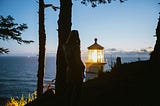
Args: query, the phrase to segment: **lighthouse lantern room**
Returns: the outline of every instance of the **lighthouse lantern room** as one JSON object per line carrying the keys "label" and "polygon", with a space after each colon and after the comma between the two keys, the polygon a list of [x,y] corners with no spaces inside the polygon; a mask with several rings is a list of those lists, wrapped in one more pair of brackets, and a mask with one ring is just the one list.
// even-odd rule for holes
{"label": "lighthouse lantern room", "polygon": [[88,57],[86,63],[85,61],[86,67],[86,80],[92,79],[96,77],[98,77],[99,74],[104,71],[104,67],[106,63],[104,57],[104,47],[103,47],[97,43],[97,38],[93,39],[95,40],[94,44],[92,44],[92,45],[88,47]]}

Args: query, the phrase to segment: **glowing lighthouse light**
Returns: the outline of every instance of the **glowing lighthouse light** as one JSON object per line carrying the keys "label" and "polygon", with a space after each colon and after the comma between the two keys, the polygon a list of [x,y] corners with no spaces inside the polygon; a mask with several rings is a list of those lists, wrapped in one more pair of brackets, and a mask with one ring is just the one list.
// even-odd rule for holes
{"label": "glowing lighthouse light", "polygon": [[97,39],[95,37],[95,41],[93,45],[92,43],[92,45],[88,47],[88,58],[86,62],[85,61],[86,67],[86,80],[92,79],[96,77],[98,77],[99,73],[103,72],[104,70],[104,65],[106,64],[104,60],[104,47],[103,47],[97,43]]}
{"label": "glowing lighthouse light", "polygon": [[101,45],[97,44],[97,40],[95,37],[95,43],[89,47],[88,48],[88,58],[87,62],[96,63],[104,63],[104,49]]}

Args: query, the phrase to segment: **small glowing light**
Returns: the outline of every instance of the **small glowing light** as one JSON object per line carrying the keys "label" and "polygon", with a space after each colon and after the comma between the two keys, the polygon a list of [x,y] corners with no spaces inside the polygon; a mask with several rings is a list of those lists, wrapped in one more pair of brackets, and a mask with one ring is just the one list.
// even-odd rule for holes
{"label": "small glowing light", "polygon": [[100,63],[104,62],[104,55],[103,50],[98,50],[94,49],[96,50],[88,50],[88,62]]}
{"label": "small glowing light", "polygon": [[97,57],[98,59],[97,54],[97,50],[92,50],[91,55],[91,59],[93,62],[97,62]]}
{"label": "small glowing light", "polygon": [[104,47],[103,47],[97,43],[97,38],[95,38],[95,41],[93,45],[92,43],[92,45],[88,47],[88,58],[87,62],[92,63],[104,63]]}

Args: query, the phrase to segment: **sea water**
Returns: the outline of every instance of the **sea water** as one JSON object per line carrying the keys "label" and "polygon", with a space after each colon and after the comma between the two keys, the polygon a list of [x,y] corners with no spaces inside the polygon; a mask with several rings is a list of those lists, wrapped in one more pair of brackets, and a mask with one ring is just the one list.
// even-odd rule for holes
{"label": "sea water", "polygon": [[[27,97],[29,93],[31,94],[36,90],[37,80],[38,61],[38,57],[16,56],[1,56],[0,59],[0,97],[6,98],[15,97],[21,97],[23,93],[23,96]],[[56,73],[56,58],[54,57],[46,57],[46,65],[45,72],[44,83],[46,83],[54,79],[55,79]],[[132,57],[121,57],[122,63],[129,62],[138,61],[139,59],[140,58]],[[110,65],[115,62],[116,58],[114,57],[108,57],[106,60],[107,63],[105,67],[106,67],[106,71],[110,69]],[[140,60],[145,60],[149,59],[149,57],[141,57]]]}
{"label": "sea water", "polygon": [[[38,57],[21,57],[23,56],[17,57],[19,56],[3,57],[4,56],[0,57],[0,97],[8,98],[13,97],[21,97],[22,95],[22,94],[26,97],[29,93],[31,94],[36,90],[37,80],[38,61]],[[46,60],[45,79],[44,77],[45,83],[46,83],[50,81],[55,78],[55,59],[56,61],[55,57],[47,57]]]}

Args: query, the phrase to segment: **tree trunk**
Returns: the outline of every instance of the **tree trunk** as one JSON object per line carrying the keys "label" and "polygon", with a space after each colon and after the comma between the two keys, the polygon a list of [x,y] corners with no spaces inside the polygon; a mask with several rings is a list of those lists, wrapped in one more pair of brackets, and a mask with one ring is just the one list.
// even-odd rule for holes
{"label": "tree trunk", "polygon": [[43,92],[43,81],[44,77],[45,65],[45,52],[46,36],[45,32],[44,17],[44,2],[43,0],[39,0],[39,51],[38,66],[38,73],[37,78],[38,76],[37,91],[37,97],[39,97]]}
{"label": "tree trunk", "polygon": [[156,38],[157,36],[156,44],[155,45],[154,50],[151,54],[150,60],[157,63],[160,62],[160,16],[159,19],[156,31]]}
{"label": "tree trunk", "polygon": [[59,42],[58,47],[57,53],[56,68],[57,72],[56,73],[56,81],[55,86],[56,90],[56,94],[64,94],[64,93],[66,89],[66,64],[63,48],[63,46],[66,41],[67,37],[68,37],[70,32],[71,32],[71,25],[72,25],[71,21],[72,5],[72,0],[60,0],[60,10],[58,24],[58,40],[59,38],[58,44]]}

